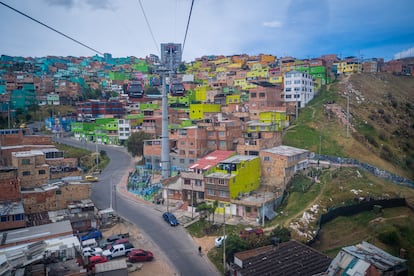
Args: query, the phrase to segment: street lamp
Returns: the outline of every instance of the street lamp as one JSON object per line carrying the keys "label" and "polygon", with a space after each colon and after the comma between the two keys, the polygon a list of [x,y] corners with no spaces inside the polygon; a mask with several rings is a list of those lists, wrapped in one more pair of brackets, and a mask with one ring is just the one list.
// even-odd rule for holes
{"label": "street lamp", "polygon": [[224,275],[226,275],[226,252],[225,248],[226,242],[226,233],[225,229],[226,223],[225,224],[226,208],[226,203],[224,203],[224,215],[223,232],[223,267]]}
{"label": "street lamp", "polygon": [[193,180],[191,180],[191,184],[192,188],[191,193],[191,201],[192,199],[191,208],[192,212],[191,216],[193,220],[194,203],[194,198],[193,200],[194,196],[193,184]]}

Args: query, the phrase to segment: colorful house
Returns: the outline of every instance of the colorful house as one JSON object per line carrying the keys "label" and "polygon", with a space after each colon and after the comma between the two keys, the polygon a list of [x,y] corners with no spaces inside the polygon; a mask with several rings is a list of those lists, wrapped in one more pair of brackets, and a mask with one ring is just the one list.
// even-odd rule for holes
{"label": "colorful house", "polygon": [[[212,204],[215,200],[219,201],[219,205],[215,212],[219,213],[224,213],[224,206],[228,204],[231,199],[235,199],[239,196],[243,194],[249,193],[259,188],[260,184],[260,158],[257,156],[236,155],[222,161],[214,168],[214,172],[205,176],[205,199],[207,203]],[[236,210],[230,211],[235,214]]]}

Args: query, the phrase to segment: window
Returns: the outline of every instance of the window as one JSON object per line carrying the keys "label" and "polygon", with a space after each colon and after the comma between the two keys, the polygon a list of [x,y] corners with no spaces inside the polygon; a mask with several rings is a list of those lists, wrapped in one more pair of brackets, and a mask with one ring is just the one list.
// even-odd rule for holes
{"label": "window", "polygon": [[22,159],[22,165],[29,165],[30,163],[30,159]]}
{"label": "window", "polygon": [[180,142],[181,145],[185,145],[185,142],[183,141]]}
{"label": "window", "polygon": [[291,99],[291,96],[293,95],[286,95],[286,99]]}
{"label": "window", "polygon": [[228,198],[228,192],[226,191],[219,191],[219,196],[223,198]]}
{"label": "window", "polygon": [[[291,83],[290,79],[289,81],[285,81],[285,83],[286,85],[290,85]],[[290,77],[290,76],[289,75],[289,77]]]}
{"label": "window", "polygon": [[207,143],[208,146],[215,146],[215,144],[216,144],[214,140],[209,140]]}
{"label": "window", "polygon": [[250,213],[251,211],[251,207],[247,206],[246,205],[245,209],[247,213]]}
{"label": "window", "polygon": [[214,132],[213,131],[209,131],[208,134],[209,138],[210,137],[214,136]]}
{"label": "window", "polygon": [[30,175],[30,171],[25,171],[21,174],[24,176],[29,176]]}
{"label": "window", "polygon": [[195,186],[202,186],[202,181],[198,179],[196,179],[195,182]]}
{"label": "window", "polygon": [[224,185],[225,184],[224,179],[219,179],[219,183],[220,185]]}
{"label": "window", "polygon": [[189,155],[194,155],[194,151],[192,150],[190,150],[189,153]]}
{"label": "window", "polygon": [[263,160],[266,161],[271,161],[271,160],[270,156],[264,156]]}
{"label": "window", "polygon": [[180,150],[179,153],[181,155],[185,155],[185,150]]}
{"label": "window", "polygon": [[183,159],[181,159],[179,160],[181,164],[184,164],[185,162],[185,160]]}
{"label": "window", "polygon": [[249,95],[253,98],[256,98],[256,94],[257,93],[253,92]]}
{"label": "window", "polygon": [[296,80],[295,79],[294,84],[300,84],[301,81],[300,80]]}
{"label": "window", "polygon": [[264,92],[260,92],[259,94],[259,98],[265,98],[265,93]]}
{"label": "window", "polygon": [[210,196],[215,196],[215,190],[211,189],[207,189],[207,194]]}
{"label": "window", "polygon": [[9,216],[1,216],[1,222],[4,222],[9,221]]}
{"label": "window", "polygon": [[45,170],[39,170],[38,173],[39,175],[43,175],[47,173],[46,172]]}
{"label": "window", "polygon": [[225,136],[225,132],[223,131],[219,131],[218,134],[219,137],[224,137]]}
{"label": "window", "polygon": [[290,92],[291,90],[291,88],[285,88],[285,92]]}
{"label": "window", "polygon": [[226,146],[226,141],[219,141],[219,147],[221,148],[225,148]]}
{"label": "window", "polygon": [[300,87],[296,87],[295,86],[294,91],[300,91]]}
{"label": "window", "polygon": [[184,184],[186,185],[190,185],[191,184],[191,180],[189,179],[184,179]]}

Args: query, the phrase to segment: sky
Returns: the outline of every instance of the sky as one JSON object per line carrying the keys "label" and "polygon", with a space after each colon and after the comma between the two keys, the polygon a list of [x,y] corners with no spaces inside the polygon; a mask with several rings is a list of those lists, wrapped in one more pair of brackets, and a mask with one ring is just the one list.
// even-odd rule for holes
{"label": "sky", "polygon": [[[135,56],[143,58],[151,54],[159,55],[160,44],[170,42],[184,44],[183,60],[187,62],[206,55],[263,54],[271,54],[278,57],[291,56],[301,59],[318,57],[324,54],[336,54],[341,58],[352,56],[363,58],[381,57],[387,60],[396,59],[414,55],[414,22],[413,18],[414,0],[203,0],[194,0],[187,36],[184,43],[185,33],[190,11],[192,0],[0,0],[0,55],[39,57],[50,55],[65,56],[91,56],[98,54],[90,48],[102,53],[110,53],[115,57]],[[84,47],[3,5],[3,3],[27,15],[88,46]]]}

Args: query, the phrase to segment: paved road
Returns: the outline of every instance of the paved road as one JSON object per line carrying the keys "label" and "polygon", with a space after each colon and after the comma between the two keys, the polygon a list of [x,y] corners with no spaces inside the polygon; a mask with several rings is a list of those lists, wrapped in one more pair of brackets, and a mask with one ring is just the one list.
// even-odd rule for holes
{"label": "paved road", "polygon": [[[140,229],[162,250],[172,266],[176,268],[178,275],[195,275],[199,276],[208,275],[220,275],[216,269],[206,257],[200,257],[197,251],[197,247],[191,237],[182,226],[172,227],[165,223],[161,216],[161,212],[156,209],[154,205],[144,203],[123,195],[119,193],[113,193],[112,206],[120,216],[135,224]],[[110,207],[110,192],[111,183],[116,186],[127,175],[131,168],[132,162],[131,156],[122,147],[99,145],[97,150],[105,150],[111,161],[99,177],[99,182],[93,185],[91,197],[97,208],[102,209]],[[94,144],[88,144],[66,138],[56,141],[77,147],[82,147],[93,151],[97,149]]]}

